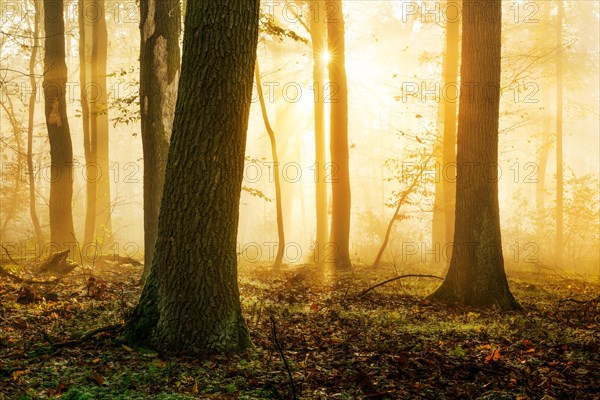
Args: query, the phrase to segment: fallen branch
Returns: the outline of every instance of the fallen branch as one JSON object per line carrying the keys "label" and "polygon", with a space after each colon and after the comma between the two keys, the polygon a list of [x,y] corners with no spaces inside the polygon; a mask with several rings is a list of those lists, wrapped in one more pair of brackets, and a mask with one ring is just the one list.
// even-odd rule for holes
{"label": "fallen branch", "polygon": [[[54,342],[46,332],[39,328],[37,329],[52,348],[58,349],[49,355],[57,354],[63,348],[76,346],[81,344],[98,334],[104,332],[116,330],[124,326],[121,322],[120,324],[108,325],[88,332],[78,339],[70,340],[62,342]],[[3,359],[9,359],[25,355],[27,353],[23,350],[19,350],[2,356]],[[40,346],[26,351],[28,352],[36,352],[36,351],[46,347],[47,346]]]}
{"label": "fallen branch", "polygon": [[571,302],[579,304],[583,304],[596,303],[600,301],[600,296],[597,297],[589,300],[579,300],[571,298],[562,299],[557,302],[560,304],[568,302]]}
{"label": "fallen branch", "polygon": [[46,332],[42,331],[43,338],[53,347],[58,348],[71,347],[79,345],[90,339],[94,336],[100,333],[117,330],[124,326],[124,323],[119,323],[98,328],[94,330],[90,331],[86,333],[78,339],[74,339],[61,342],[54,342],[49,336]]}
{"label": "fallen branch", "polygon": [[361,292],[354,297],[356,298],[361,297],[365,295],[367,293],[376,288],[391,282],[405,278],[413,277],[432,278],[440,280],[443,280],[443,278],[438,276],[425,274],[408,274],[406,275],[398,276],[379,283]]}
{"label": "fallen branch", "polygon": [[288,374],[292,390],[292,398],[297,399],[295,383],[293,377],[292,372],[277,337],[276,324],[274,319],[271,314],[270,318],[272,326],[272,334],[273,340],[282,358]]}
{"label": "fallen branch", "polygon": [[[6,270],[0,265],[0,275],[5,276],[18,283],[31,284],[54,284],[62,279],[60,277],[50,281],[37,281],[30,279],[25,279],[18,276]],[[11,262],[15,265],[20,266],[20,264],[15,261],[11,256],[7,248],[0,244],[0,245],[8,257]]]}

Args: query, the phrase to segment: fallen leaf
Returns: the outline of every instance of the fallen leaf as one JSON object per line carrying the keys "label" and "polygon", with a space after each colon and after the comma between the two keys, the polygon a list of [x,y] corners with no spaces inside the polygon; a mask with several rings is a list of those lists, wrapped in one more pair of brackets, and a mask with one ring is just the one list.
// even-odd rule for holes
{"label": "fallen leaf", "polygon": [[124,344],[122,344],[122,348],[129,352],[135,352],[133,351],[135,350],[130,347]]}
{"label": "fallen leaf", "polygon": [[494,361],[498,361],[501,357],[501,355],[499,349],[493,349],[491,353],[487,356],[485,357],[485,361],[483,362],[487,363],[491,361],[496,362]]}

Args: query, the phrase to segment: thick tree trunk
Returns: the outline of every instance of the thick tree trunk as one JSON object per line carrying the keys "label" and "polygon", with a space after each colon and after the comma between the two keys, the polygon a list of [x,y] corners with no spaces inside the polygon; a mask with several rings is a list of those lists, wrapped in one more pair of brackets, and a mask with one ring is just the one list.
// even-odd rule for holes
{"label": "thick tree trunk", "polygon": [[159,232],[153,264],[139,303],[127,328],[127,334],[130,340],[161,350],[200,354],[236,351],[252,346],[241,312],[237,279],[236,242],[247,127],[251,98],[258,32],[259,0],[230,0],[225,2],[187,2],[182,68],[159,222]]}
{"label": "thick tree trunk", "polygon": [[556,34],[556,136],[556,163],[557,167],[556,178],[556,225],[555,256],[558,264],[562,264],[563,252],[563,233],[564,227],[563,218],[563,199],[564,195],[563,172],[563,80],[562,52],[563,50],[562,37],[564,13],[564,6],[562,0],[557,0],[558,11],[557,11]]}
{"label": "thick tree trunk", "polygon": [[327,40],[325,19],[325,10],[322,6],[320,1],[310,1],[309,23],[312,46],[313,66],[314,119],[316,191],[316,227],[315,250],[315,262],[319,265],[323,264],[329,232],[328,221],[327,186],[325,173],[326,161],[326,143],[324,86],[325,82],[325,64],[323,60],[326,49]]}
{"label": "thick tree trunk", "polygon": [[503,310],[521,309],[510,292],[504,269],[500,230],[498,196],[498,128],[501,61],[501,0],[478,0],[471,3],[470,13],[463,15],[463,57],[461,69],[461,96],[458,125],[456,220],[454,239],[454,249],[448,272],[443,283],[429,298],[436,300],[455,301],[470,306],[496,306]]}
{"label": "thick tree trunk", "polygon": [[345,37],[344,20],[341,0],[327,0],[326,5],[328,11],[327,20],[327,30],[328,46],[331,57],[329,65],[329,79],[332,90],[330,109],[330,143],[331,161],[334,167],[332,177],[332,214],[330,242],[334,247],[330,260],[335,267],[346,268],[351,266],[349,251],[351,196],[349,169],[348,129],[348,96],[345,63]]}
{"label": "thick tree trunk", "polygon": [[65,59],[65,34],[63,12],[63,0],[44,0],[45,55],[44,60],[44,78],[43,83],[46,123],[49,137],[51,161],[51,178],[49,204],[51,243],[59,249],[65,249],[72,243],[76,242],[73,225],[72,210],[72,182],[73,158],[71,136],[66,111],[66,93],[67,71]]}
{"label": "thick tree trunk", "polygon": [[[434,219],[438,223],[433,230],[433,242],[434,248],[444,249],[447,243],[453,241],[456,188],[455,176],[456,150],[456,131],[458,103],[457,98],[457,89],[459,61],[459,42],[460,18],[449,14],[446,29],[445,53],[443,67],[443,81],[441,101],[443,119],[442,160],[439,166],[440,175],[436,187],[436,204],[434,204],[434,212],[442,215],[434,215]],[[460,4],[456,1],[447,1],[447,10],[460,10]],[[446,260],[449,264],[451,253],[447,253]],[[438,190],[442,190],[442,196],[437,195]]]}
{"label": "thick tree trunk", "polygon": [[35,110],[37,91],[37,84],[35,76],[35,69],[39,45],[39,22],[40,14],[38,1],[36,0],[34,4],[35,13],[34,18],[34,27],[32,49],[29,65],[29,74],[31,90],[29,99],[27,137],[27,169],[29,188],[29,210],[37,244],[42,247],[44,240],[43,235],[36,210],[36,199],[35,182],[33,160],[33,133]]}
{"label": "thick tree trunk", "polygon": [[158,0],[142,0],[140,3],[141,11],[140,100],[141,110],[141,129],[144,163],[144,263],[143,280],[148,276],[152,263],[158,231],[158,222],[170,139],[177,96],[180,66],[180,55],[179,38],[181,30],[181,8],[179,0],[164,1]]}
{"label": "thick tree trunk", "polygon": [[269,121],[260,77],[260,73],[258,61],[256,61],[255,74],[255,80],[263,119],[270,141],[273,161],[276,211],[277,220],[278,242],[278,247],[273,266],[276,268],[281,267],[285,248],[285,236],[283,218],[281,188],[279,162],[275,134],[271,126]]}

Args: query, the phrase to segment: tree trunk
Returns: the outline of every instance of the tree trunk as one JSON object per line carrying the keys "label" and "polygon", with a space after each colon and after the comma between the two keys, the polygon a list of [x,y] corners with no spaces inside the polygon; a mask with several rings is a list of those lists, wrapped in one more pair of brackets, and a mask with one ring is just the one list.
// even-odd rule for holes
{"label": "tree trunk", "polygon": [[98,93],[91,103],[90,115],[91,125],[95,139],[95,159],[99,173],[96,185],[96,195],[95,236],[104,246],[106,241],[110,239],[112,235],[110,191],[109,156],[108,148],[109,138],[108,102],[107,97],[107,30],[105,18],[105,0],[92,0],[93,8],[98,11],[99,18],[94,18],[92,26],[91,80]]}
{"label": "tree trunk", "polygon": [[556,163],[557,167],[556,178],[556,229],[555,254],[556,260],[559,265],[562,263],[563,253],[563,195],[564,191],[563,176],[563,91],[562,74],[563,76],[562,55],[563,47],[562,38],[564,11],[563,0],[557,0],[558,9],[557,13],[556,32],[556,107]]}
{"label": "tree trunk", "polygon": [[[6,104],[3,102],[0,103],[2,107],[5,111],[11,125],[16,148],[14,148],[16,155],[16,163],[20,169],[24,153],[21,135],[23,127],[16,115],[10,95],[6,95]],[[0,229],[0,237],[3,237],[6,233],[9,222],[17,216],[20,201],[19,199],[19,195],[21,191],[21,179],[20,174],[15,174],[14,185],[12,189],[10,205],[7,208],[4,220]]]}
{"label": "tree trunk", "polygon": [[79,46],[82,113],[86,167],[86,217],[84,239],[84,243],[90,243],[96,240],[103,244],[111,235],[110,179],[109,168],[108,143],[109,127],[107,100],[107,35],[104,0],[80,0],[79,15],[79,23],[80,41]]}
{"label": "tree trunk", "polygon": [[332,210],[331,233],[330,241],[334,247],[330,261],[335,267],[342,268],[350,267],[349,245],[351,196],[349,169],[348,129],[348,102],[347,83],[345,65],[345,37],[344,20],[341,0],[327,0],[326,5],[328,11],[327,20],[327,32],[328,46],[331,57],[329,65],[329,79],[331,87],[330,122],[330,143],[331,161],[333,166],[332,183]]}
{"label": "tree trunk", "polygon": [[91,74],[90,56],[91,54],[91,46],[89,42],[92,35],[90,20],[92,16],[85,15],[86,10],[93,10],[88,4],[90,0],[79,0],[78,14],[79,36],[80,99],[82,110],[82,126],[83,134],[84,154],[86,165],[86,215],[84,229],[84,245],[92,242],[94,237],[96,217],[96,194],[97,188],[96,181],[94,176],[97,171],[96,165],[96,137],[91,135],[96,131],[91,129],[90,122],[90,114],[89,97],[92,88],[88,79]]}
{"label": "tree trunk", "polygon": [[328,221],[327,186],[325,173],[326,161],[326,144],[324,87],[325,83],[325,64],[322,60],[326,50],[326,39],[325,10],[322,6],[320,1],[310,1],[309,23],[312,46],[313,64],[314,121],[316,190],[316,228],[315,251],[315,262],[319,265],[323,264],[329,232]]}
{"label": "tree trunk", "polygon": [[140,3],[141,11],[140,100],[141,110],[141,129],[144,163],[144,263],[143,280],[148,276],[152,263],[158,231],[158,222],[170,139],[176,102],[181,58],[180,54],[179,39],[181,28],[181,8],[179,0],[164,1],[158,0],[142,0]]}
{"label": "tree trunk", "polygon": [[225,5],[221,2],[187,2],[183,57],[175,115],[159,221],[159,231],[153,263],[140,300],[127,329],[129,339],[147,346],[166,351],[200,354],[236,351],[252,346],[242,317],[237,280],[236,242],[245,148],[258,34],[259,0],[228,0]]}
{"label": "tree trunk", "polygon": [[546,238],[547,234],[545,202],[546,176],[547,162],[552,145],[552,141],[550,135],[550,128],[551,122],[549,114],[548,116],[544,116],[544,124],[543,129],[540,135],[539,154],[538,162],[539,166],[538,178],[536,184],[536,201],[537,227],[538,239]]}
{"label": "tree trunk", "polygon": [[43,83],[46,123],[49,137],[51,161],[51,178],[49,204],[49,213],[51,237],[52,244],[59,249],[66,249],[70,243],[75,243],[72,213],[72,181],[73,157],[70,131],[66,111],[66,93],[67,71],[65,59],[65,35],[63,11],[63,0],[44,0],[45,53],[44,58],[44,78]]}
{"label": "tree trunk", "polygon": [[35,76],[35,69],[39,45],[39,19],[40,15],[39,8],[39,2],[35,0],[34,5],[35,12],[34,19],[34,27],[32,49],[29,65],[29,73],[31,92],[29,99],[27,137],[27,168],[29,187],[29,210],[37,244],[42,247],[44,240],[43,235],[36,210],[36,203],[35,182],[33,160],[33,134],[35,110],[37,91],[37,84]]}
{"label": "tree trunk", "polygon": [[498,196],[498,130],[501,59],[501,0],[478,0],[471,3],[470,13],[463,15],[463,59],[461,69],[461,96],[458,125],[456,220],[454,239],[454,249],[448,272],[443,283],[429,298],[452,302],[456,301],[468,306],[496,306],[503,310],[521,309],[510,292],[504,269],[500,230]]}
{"label": "tree trunk", "polygon": [[[434,213],[439,213],[437,220],[438,224],[433,231],[433,248],[439,247],[440,251],[453,240],[454,226],[454,218],[456,191],[455,172],[454,166],[456,162],[456,129],[458,104],[456,87],[458,80],[459,56],[459,33],[460,29],[459,18],[455,19],[449,16],[446,29],[445,57],[444,55],[441,105],[443,118],[442,161],[439,167],[439,176],[436,187],[436,204],[434,204]],[[456,1],[447,1],[447,10],[460,10],[460,4]],[[451,254],[447,253],[445,260],[449,262]],[[442,190],[442,196],[438,196],[438,190]]]}
{"label": "tree trunk", "polygon": [[279,160],[277,152],[277,148],[275,134],[269,122],[265,101],[260,78],[260,73],[258,61],[256,61],[255,76],[256,85],[263,119],[270,141],[273,161],[276,204],[277,225],[278,233],[278,249],[273,266],[277,268],[282,266],[285,244],[285,239],[283,219],[282,205],[281,190],[280,175]]}
{"label": "tree trunk", "polygon": [[[445,243],[439,248],[444,248],[445,244],[452,242],[454,236],[455,216],[456,186],[456,178],[455,173],[457,133],[456,135],[457,123],[458,96],[457,89],[460,57],[459,48],[459,34],[460,26],[457,17],[456,21],[447,23],[446,64],[446,69],[444,75],[444,85],[450,85],[445,87],[443,92],[444,104],[444,134],[442,147],[443,159],[443,168],[442,173],[444,200],[445,230]],[[461,8],[458,1],[451,1],[447,6],[454,5],[457,10]],[[451,257],[451,253],[446,254],[448,261]]]}

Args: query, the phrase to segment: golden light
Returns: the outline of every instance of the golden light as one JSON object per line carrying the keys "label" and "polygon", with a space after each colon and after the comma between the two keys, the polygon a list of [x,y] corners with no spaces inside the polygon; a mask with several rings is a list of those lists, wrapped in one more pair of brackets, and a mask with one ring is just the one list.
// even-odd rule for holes
{"label": "golden light", "polygon": [[321,59],[324,64],[327,65],[328,65],[331,60],[331,54],[328,50],[324,50],[321,55]]}

